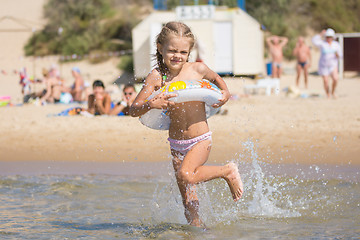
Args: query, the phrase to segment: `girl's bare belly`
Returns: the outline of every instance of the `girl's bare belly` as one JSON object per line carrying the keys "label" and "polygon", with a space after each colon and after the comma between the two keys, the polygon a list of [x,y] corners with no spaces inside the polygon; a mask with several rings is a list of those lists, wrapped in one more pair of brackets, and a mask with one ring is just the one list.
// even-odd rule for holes
{"label": "girl's bare belly", "polygon": [[209,128],[207,123],[205,109],[205,104],[202,102],[188,102],[184,103],[179,103],[170,109],[170,114],[171,122],[169,132],[169,137],[173,139],[183,140],[184,139],[190,139],[201,135],[208,132]]}

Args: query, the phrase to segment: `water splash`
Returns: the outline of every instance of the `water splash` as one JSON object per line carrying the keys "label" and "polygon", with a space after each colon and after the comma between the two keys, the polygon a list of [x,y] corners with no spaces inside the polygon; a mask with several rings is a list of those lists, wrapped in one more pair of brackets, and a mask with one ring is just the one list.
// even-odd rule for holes
{"label": "water splash", "polygon": [[[234,203],[226,181],[218,179],[197,185],[197,192],[200,203],[200,216],[207,226],[213,228],[219,226],[232,226],[245,221],[257,221],[257,219],[264,219],[271,222],[273,218],[288,221],[301,221],[310,217],[320,221],[329,221],[335,214],[339,216],[347,215],[349,206],[356,207],[358,195],[353,194],[354,190],[359,188],[357,182],[350,182],[343,178],[344,170],[340,173],[332,176],[328,175],[331,171],[324,166],[295,164],[291,165],[277,164],[269,164],[264,161],[269,159],[258,154],[256,141],[248,140],[244,144],[236,158],[231,160],[239,166],[244,185],[244,195],[238,202]],[[173,171],[169,164],[169,181],[158,183],[151,202],[152,214],[151,222],[159,224],[163,222],[186,224],[182,202]]]}
{"label": "water splash", "polygon": [[243,145],[248,152],[250,153],[252,170],[251,168],[248,179],[246,182],[246,189],[248,192],[249,198],[251,198],[247,204],[247,213],[253,216],[280,217],[297,217],[302,215],[298,212],[290,208],[294,205],[291,200],[283,191],[285,186],[289,183],[280,181],[271,175],[266,177],[260,165],[259,158],[253,141],[247,140]]}
{"label": "water splash", "polygon": [[[296,188],[297,180],[265,175],[261,165],[265,164],[260,161],[253,141],[248,141],[243,144],[244,150],[250,153],[251,165],[244,171],[244,154],[240,154],[238,158],[233,160],[239,167],[243,179],[245,190],[242,198],[238,202],[234,203],[226,181],[219,179],[197,185],[197,190],[200,203],[200,216],[207,225],[223,224],[228,225],[241,220],[246,217],[257,217],[284,218],[297,217],[301,216],[294,206],[292,195],[288,194],[289,188]],[[171,182],[167,184],[158,185],[153,195],[152,206],[152,220],[158,223],[165,222],[175,222],[186,223],[184,216],[182,202],[173,173],[173,169],[168,169]]]}

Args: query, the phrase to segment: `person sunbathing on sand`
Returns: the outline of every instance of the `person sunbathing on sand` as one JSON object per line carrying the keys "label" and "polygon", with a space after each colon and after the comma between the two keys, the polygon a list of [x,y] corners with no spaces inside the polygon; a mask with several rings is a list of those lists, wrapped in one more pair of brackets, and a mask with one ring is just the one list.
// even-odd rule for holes
{"label": "person sunbathing on sand", "polygon": [[117,103],[114,107],[110,112],[110,115],[124,116],[129,115],[129,111],[130,107],[134,101],[136,97],[137,92],[136,94],[135,86],[132,84],[128,84],[124,86],[123,91],[123,100]]}
{"label": "person sunbathing on sand", "polygon": [[88,112],[95,115],[102,115],[109,114],[111,106],[111,98],[109,94],[105,92],[105,87],[102,81],[100,80],[95,80],[93,83],[93,94],[89,95],[88,104]]}
{"label": "person sunbathing on sand", "polygon": [[164,91],[148,101],[146,99],[155,91],[168,84],[181,80],[199,80],[206,79],[217,85],[222,91],[222,96],[218,104],[214,104],[213,107],[219,107],[223,105],[228,101],[230,94],[226,84],[222,78],[203,63],[199,62],[192,63],[188,62],[189,55],[194,45],[195,40],[194,36],[188,26],[180,22],[169,22],[162,29],[156,40],[157,50],[156,54],[158,67],[152,70],[146,78],[142,89],[137,96],[130,108],[130,116],[137,117],[143,115],[151,109],[167,109],[171,120],[169,131],[169,138],[174,170],[180,192],[182,197],[185,210],[185,216],[189,224],[200,227],[203,223],[199,216],[199,202],[196,191],[196,184],[218,178],[222,178],[226,180],[230,189],[233,199],[236,201],[240,199],[243,193],[243,184],[241,180],[237,165],[233,163],[229,163],[223,166],[210,166],[204,165],[208,159],[211,147],[211,133],[206,119],[205,106],[204,102],[192,101],[194,102],[174,103],[168,99],[177,95],[173,94],[167,94]]}
{"label": "person sunbathing on sand", "polygon": [[46,83],[46,92],[41,98],[41,102],[55,103],[59,103],[62,92],[64,92],[64,84],[62,79],[58,76],[57,77],[56,69],[52,67],[48,72],[43,71]]}

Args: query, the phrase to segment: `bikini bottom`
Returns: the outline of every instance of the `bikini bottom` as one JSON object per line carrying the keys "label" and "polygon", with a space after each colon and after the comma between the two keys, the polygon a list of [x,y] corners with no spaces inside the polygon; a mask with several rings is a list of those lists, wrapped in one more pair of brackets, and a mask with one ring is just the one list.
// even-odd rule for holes
{"label": "bikini bottom", "polygon": [[179,153],[177,156],[181,160],[183,160],[184,156],[198,143],[205,140],[211,140],[211,138],[212,132],[208,132],[192,139],[180,140],[169,138],[168,137],[168,141],[170,142],[170,145],[171,149]]}

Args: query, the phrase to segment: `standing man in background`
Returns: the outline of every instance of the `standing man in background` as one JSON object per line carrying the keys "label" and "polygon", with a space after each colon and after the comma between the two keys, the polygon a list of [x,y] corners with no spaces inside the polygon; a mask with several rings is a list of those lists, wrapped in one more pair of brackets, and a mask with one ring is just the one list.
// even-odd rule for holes
{"label": "standing man in background", "polygon": [[311,65],[311,57],[310,48],[305,44],[304,39],[303,37],[299,37],[295,47],[293,51],[293,55],[296,57],[297,61],[296,68],[297,72],[296,81],[296,86],[299,87],[299,81],[302,70],[304,73],[304,80],[306,90],[308,87],[308,70]]}
{"label": "standing man in background", "polygon": [[282,71],[283,51],[283,47],[287,44],[288,40],[289,39],[285,37],[281,37],[274,35],[269,37],[265,40],[269,48],[270,54],[272,58],[272,78],[280,78]]}

